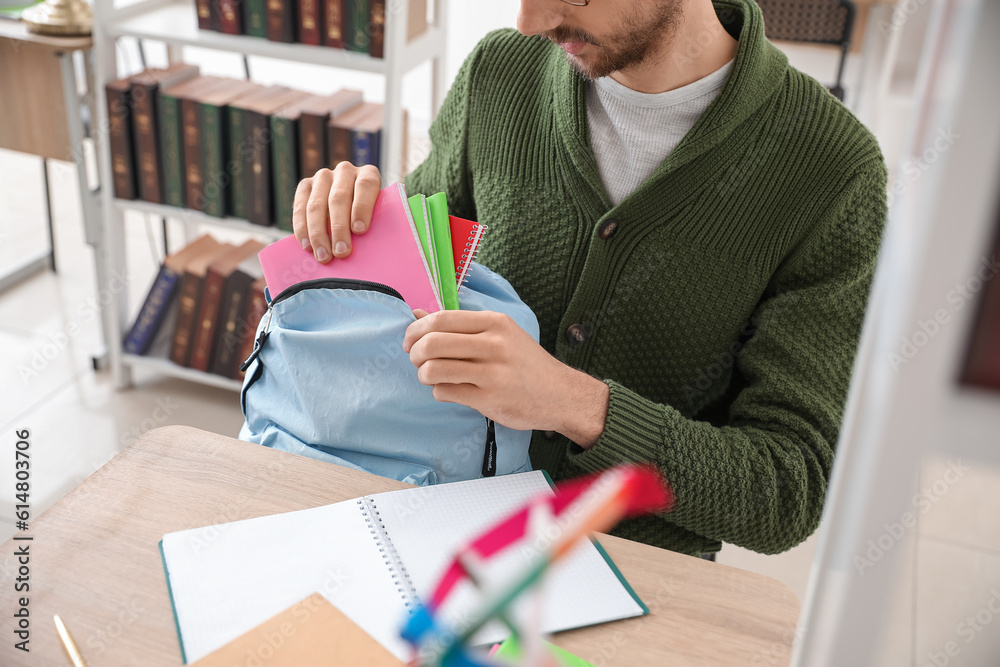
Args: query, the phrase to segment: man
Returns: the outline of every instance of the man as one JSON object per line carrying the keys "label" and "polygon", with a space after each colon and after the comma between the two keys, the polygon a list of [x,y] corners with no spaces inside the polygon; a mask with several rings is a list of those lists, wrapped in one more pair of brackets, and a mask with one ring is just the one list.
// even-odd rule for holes
{"label": "man", "polygon": [[[497,314],[451,311],[419,316],[407,331],[404,347],[438,400],[463,403],[512,428],[532,429],[531,462],[560,479],[632,461],[653,461],[677,494],[673,512],[622,522],[616,534],[689,554],[714,553],[724,541],[765,553],[778,553],[803,541],[818,525],[886,210],[886,171],[876,141],[846,109],[815,81],[788,66],[786,58],[765,39],[762,16],[750,0],[593,0],[584,7],[557,0],[524,0],[518,16],[518,30],[490,33],[466,60],[431,131],[432,153],[406,180],[408,193],[446,192],[453,213],[489,225],[480,261],[509,280],[540,320],[541,345]],[[375,169],[344,164],[301,181],[295,200],[294,233],[323,262],[350,253],[350,234],[364,232],[381,182]]]}

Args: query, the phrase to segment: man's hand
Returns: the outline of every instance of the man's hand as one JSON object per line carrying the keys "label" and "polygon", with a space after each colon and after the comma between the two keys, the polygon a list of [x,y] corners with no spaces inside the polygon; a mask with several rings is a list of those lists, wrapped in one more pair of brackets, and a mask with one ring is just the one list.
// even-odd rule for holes
{"label": "man's hand", "polygon": [[605,383],[562,363],[550,355],[507,315],[486,311],[441,311],[431,314],[418,309],[413,311],[418,319],[407,328],[402,347],[417,368],[419,382],[432,387],[435,400],[467,405],[504,426],[522,430],[533,429],[558,431],[584,447],[590,447],[603,431],[606,416],[609,390]]}
{"label": "man's hand", "polygon": [[329,262],[333,257],[342,258],[349,256],[352,248],[351,238],[353,233],[357,234],[364,233],[370,225],[374,206],[381,187],[381,177],[377,168],[370,165],[356,167],[346,161],[338,164],[334,170],[323,168],[313,176],[300,181],[296,190],[293,203],[293,233],[304,249],[311,249],[316,259],[322,263]]}

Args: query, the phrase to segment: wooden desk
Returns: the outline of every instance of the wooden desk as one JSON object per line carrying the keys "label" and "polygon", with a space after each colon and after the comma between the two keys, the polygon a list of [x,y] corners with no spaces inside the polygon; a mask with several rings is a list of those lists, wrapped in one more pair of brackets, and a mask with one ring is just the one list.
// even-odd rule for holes
{"label": "wooden desk", "polygon": [[[58,640],[51,616],[58,613],[63,618],[90,667],[136,666],[153,667],[182,664],[157,543],[165,532],[300,509],[405,487],[402,483],[185,427],[165,427],[148,432],[30,524],[31,542],[7,541],[0,552],[0,613],[5,618],[0,664],[10,667],[66,667],[69,663]],[[599,539],[653,614],[646,616],[558,634],[555,641],[596,665],[705,666],[788,665],[800,601],[790,589],[768,577],[604,535]],[[22,544],[30,544],[30,655],[14,649],[10,621],[16,605],[13,581],[18,566],[12,553]]]}

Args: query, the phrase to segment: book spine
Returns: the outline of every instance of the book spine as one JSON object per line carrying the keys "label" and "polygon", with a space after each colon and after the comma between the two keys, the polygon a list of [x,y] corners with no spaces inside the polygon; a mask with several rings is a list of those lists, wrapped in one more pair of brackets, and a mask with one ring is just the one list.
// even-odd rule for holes
{"label": "book spine", "polygon": [[296,127],[298,123],[294,120],[271,116],[270,121],[273,140],[272,145],[272,171],[274,183],[274,198],[276,223],[279,228],[288,231],[292,231],[292,209],[295,191],[299,180],[298,168]]}
{"label": "book spine", "polygon": [[199,29],[208,30],[212,30],[212,15],[211,4],[212,0],[196,0],[196,6]]}
{"label": "book spine", "polygon": [[311,177],[324,167],[332,167],[327,158],[326,142],[322,131],[327,125],[327,117],[304,113],[300,116],[299,123],[298,142],[300,159],[299,170],[302,177]]}
{"label": "book spine", "polygon": [[231,377],[236,371],[240,360],[236,357],[240,347],[240,321],[244,319],[246,308],[245,298],[248,291],[244,275],[234,271],[228,280],[220,311],[220,319],[214,343],[214,352],[211,364],[211,372],[225,377]]}
{"label": "book spine", "polygon": [[134,162],[132,127],[130,116],[131,103],[130,90],[115,90],[109,87],[106,90],[109,124],[108,128],[115,197],[122,199],[136,199],[136,170]]}
{"label": "book spine", "polygon": [[220,217],[224,216],[223,161],[223,147],[221,121],[221,109],[216,106],[205,104],[200,104],[201,120],[201,126],[204,193],[204,212],[215,217]]}
{"label": "book spine", "polygon": [[139,169],[139,194],[141,199],[155,203],[163,203],[162,190],[160,186],[158,148],[155,107],[156,85],[132,85],[132,96],[134,107],[133,119]]}
{"label": "book spine", "polygon": [[226,111],[228,118],[228,131],[227,136],[229,148],[227,152],[227,172],[229,176],[229,183],[226,189],[227,209],[228,214],[237,218],[246,219],[245,175],[247,159],[246,151],[247,145],[244,139],[243,123],[244,111],[235,107],[227,107]]}
{"label": "book spine", "polygon": [[369,52],[372,57],[377,58],[384,58],[384,36],[386,15],[385,14],[385,0],[370,0],[370,20],[369,24],[370,34],[370,39]]}
{"label": "book spine", "polygon": [[266,7],[265,0],[243,0],[244,16],[244,24],[247,35],[264,38],[268,37],[267,36]]}
{"label": "book spine", "polygon": [[350,17],[345,35],[345,45],[348,50],[367,54],[369,50],[369,33],[370,7],[369,0],[351,0],[347,5],[350,9]]}
{"label": "book spine", "polygon": [[369,164],[373,164],[372,155],[373,133],[362,131],[352,131],[353,147],[353,165],[360,166]]}
{"label": "book spine", "polygon": [[206,276],[201,302],[198,312],[198,317],[194,325],[194,333],[190,358],[190,367],[202,371],[208,371],[211,359],[212,347],[224,283],[224,278],[219,274],[210,270]]}
{"label": "book spine", "polygon": [[323,34],[325,26],[324,13],[326,0],[298,0],[299,26],[299,42],[312,45],[321,45],[323,41]]}
{"label": "book spine", "polygon": [[192,331],[197,314],[204,279],[190,273],[186,273],[181,281],[179,293],[178,315],[174,333],[170,356],[171,361],[181,366],[187,366],[190,358]]}
{"label": "book spine", "polygon": [[244,179],[248,202],[247,219],[252,223],[266,226],[272,223],[271,209],[270,142],[268,136],[268,123],[266,117],[256,112],[247,112],[244,116],[245,136],[250,137],[250,166]]}
{"label": "book spine", "polygon": [[203,191],[203,174],[201,150],[201,138],[199,112],[199,103],[193,100],[183,99],[180,104],[184,151],[185,189],[185,198],[187,207],[196,210],[204,210],[205,202]]}
{"label": "book spine", "polygon": [[174,97],[161,94],[158,97],[158,105],[161,142],[163,157],[162,166],[165,203],[172,206],[184,207],[183,167],[181,134],[179,112],[179,101]]}
{"label": "book spine", "polygon": [[241,4],[242,0],[219,0],[220,26],[220,31],[227,34],[243,34],[243,29],[242,13]]}
{"label": "book spine", "polygon": [[455,258],[456,264],[456,282],[459,292],[463,288],[467,281],[468,276],[472,268],[471,266],[474,261],[488,226],[476,222],[473,226],[473,232],[464,245],[464,249],[460,256]]}
{"label": "book spine", "polygon": [[161,265],[159,272],[140,310],[137,318],[126,337],[123,348],[126,352],[134,354],[145,354],[153,340],[175,293],[178,281],[180,276],[165,265]]}
{"label": "book spine", "polygon": [[267,0],[267,15],[267,36],[269,40],[281,42],[296,42],[296,16],[294,0]]}
{"label": "book spine", "polygon": [[324,45],[334,48],[344,48],[344,0],[325,0],[325,26]]}
{"label": "book spine", "polygon": [[351,161],[354,159],[353,150],[353,139],[351,131],[344,127],[328,126],[328,159],[329,167],[333,168],[342,161]]}
{"label": "book spine", "polygon": [[262,285],[258,288],[255,282],[251,287],[247,315],[245,319],[246,327],[242,333],[239,353],[237,357],[238,364],[232,378],[241,379],[243,372],[239,367],[251,354],[253,350],[257,325],[268,309],[264,291]]}

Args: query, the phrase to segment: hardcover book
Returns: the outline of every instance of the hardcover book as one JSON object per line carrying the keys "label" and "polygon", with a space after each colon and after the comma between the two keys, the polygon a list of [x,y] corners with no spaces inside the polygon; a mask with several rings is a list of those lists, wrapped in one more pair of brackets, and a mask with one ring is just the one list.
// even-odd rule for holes
{"label": "hardcover book", "polygon": [[231,79],[196,97],[200,105],[201,123],[200,127],[202,154],[203,191],[205,204],[204,210],[207,214],[222,218],[225,214],[226,195],[234,177],[228,168],[228,129],[225,121],[227,104],[243,95],[258,89],[258,85],[246,80]]}
{"label": "hardcover book", "polygon": [[332,162],[327,146],[326,129],[330,119],[338,117],[362,103],[363,97],[361,90],[343,89],[331,95],[312,99],[302,106],[299,124],[299,140],[300,174],[304,177],[312,176],[322,168],[333,168],[336,163]]}
{"label": "hardcover book", "polygon": [[193,330],[200,303],[208,266],[214,260],[233,247],[231,244],[214,242],[214,244],[206,248],[204,252],[195,257],[187,264],[179,286],[178,305],[178,312],[173,332],[169,355],[170,360],[181,366],[187,366],[189,362]]}
{"label": "hardcover book", "polygon": [[134,143],[132,122],[131,85],[128,77],[106,83],[105,90],[107,99],[109,144],[115,197],[122,199],[135,199],[137,195],[136,168],[134,161]]}
{"label": "hardcover book", "polygon": [[296,42],[297,17],[296,4],[295,0],[266,0],[267,38],[272,41],[285,42]]}
{"label": "hardcover book", "polygon": [[297,0],[299,20],[298,27],[299,42],[317,46],[323,44],[323,34],[326,26],[325,19],[326,0]]}
{"label": "hardcover book", "polygon": [[225,377],[234,377],[238,375],[238,368],[243,360],[239,355],[246,332],[251,326],[256,327],[257,321],[250,324],[248,319],[250,290],[254,281],[264,277],[256,253],[243,260],[227,278],[220,307],[220,320],[214,343],[214,351],[211,369],[213,373]]}

